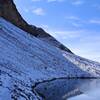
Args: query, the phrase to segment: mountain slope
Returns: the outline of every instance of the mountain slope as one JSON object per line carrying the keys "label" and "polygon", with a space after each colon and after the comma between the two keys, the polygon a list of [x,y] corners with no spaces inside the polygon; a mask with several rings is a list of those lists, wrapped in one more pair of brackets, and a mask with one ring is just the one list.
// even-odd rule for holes
{"label": "mountain slope", "polygon": [[[62,55],[68,52],[63,52],[59,49],[46,43],[39,39],[32,36],[13,25],[6,21],[2,18],[0,18],[0,99],[7,100],[12,100],[12,98],[17,98],[18,100],[22,100],[24,98],[23,100],[34,100],[38,96],[34,93],[32,93],[32,87],[35,83],[40,82],[44,80],[48,80],[58,78],[77,77],[96,77],[100,76],[100,74],[94,74],[90,72],[84,70],[78,66],[74,64]],[[99,68],[99,65],[96,65],[97,68]],[[33,98],[33,99],[25,99],[26,98]],[[66,55],[70,56],[70,53]],[[96,63],[91,62],[91,63],[95,64]],[[71,55],[75,56],[74,54]],[[27,96],[30,95],[29,97]]]}
{"label": "mountain slope", "polygon": [[0,0],[0,16],[9,21],[13,24],[25,31],[28,32],[28,33],[33,35],[33,36],[41,38],[43,40],[47,40],[48,37],[49,44],[57,47],[61,49],[69,52],[72,53],[69,49],[59,42],[53,37],[49,34],[46,32],[41,28],[35,27],[37,26],[30,25],[24,20],[18,11],[15,4],[14,4],[13,0]]}
{"label": "mountain slope", "polygon": [[40,100],[44,99],[32,88],[37,86],[37,84],[42,84],[40,83],[48,82],[48,83],[53,80],[59,79],[74,78],[96,78],[100,77],[100,64],[83,58],[78,56],[74,54],[66,47],[42,29],[28,24],[26,23],[18,12],[12,0],[0,0],[0,100]]}

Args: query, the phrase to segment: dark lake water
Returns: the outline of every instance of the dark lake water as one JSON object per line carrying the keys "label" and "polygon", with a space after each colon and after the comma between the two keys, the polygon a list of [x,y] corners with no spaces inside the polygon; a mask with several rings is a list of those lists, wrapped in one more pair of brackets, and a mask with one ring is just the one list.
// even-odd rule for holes
{"label": "dark lake water", "polygon": [[98,79],[59,79],[57,80],[56,80],[49,82],[42,83],[38,85],[35,89],[38,93],[42,98],[43,96],[44,100],[100,100],[100,80]]}

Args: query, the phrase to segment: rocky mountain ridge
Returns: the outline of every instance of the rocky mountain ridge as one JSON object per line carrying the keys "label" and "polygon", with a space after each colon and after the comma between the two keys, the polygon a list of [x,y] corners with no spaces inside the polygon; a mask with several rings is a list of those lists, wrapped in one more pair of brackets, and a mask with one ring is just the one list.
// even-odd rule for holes
{"label": "rocky mountain ridge", "polygon": [[61,49],[69,52],[72,53],[71,50],[70,50],[62,44],[56,40],[56,39],[46,32],[41,28],[39,28],[33,25],[29,25],[22,17],[18,11],[15,4],[14,4],[13,0],[0,0],[0,16],[13,24],[25,31],[31,34],[36,37],[43,38],[41,39],[46,40],[46,38],[48,38],[49,43],[52,45],[57,47]]}

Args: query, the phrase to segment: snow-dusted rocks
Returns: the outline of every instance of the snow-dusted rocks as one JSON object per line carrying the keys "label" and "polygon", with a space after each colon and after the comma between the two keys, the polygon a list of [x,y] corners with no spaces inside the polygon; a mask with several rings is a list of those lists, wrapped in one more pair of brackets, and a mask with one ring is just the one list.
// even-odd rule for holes
{"label": "snow-dusted rocks", "polygon": [[[0,100],[33,100],[41,98],[36,92],[37,91],[32,90],[32,86],[35,86],[36,83],[41,82],[45,80],[50,80],[58,78],[80,77],[93,77],[100,76],[99,71],[99,65],[98,63],[90,62],[89,61],[84,59],[80,60],[77,59],[81,59],[79,57],[73,54],[68,53],[64,51],[65,52],[60,51],[62,50],[45,42],[40,39],[30,35],[17,27],[8,22],[2,18],[0,18]],[[85,67],[84,62],[88,62],[88,66],[86,66]],[[77,61],[80,64],[76,64]],[[91,65],[95,65],[93,66],[91,68]],[[88,70],[87,70],[89,67],[89,73]],[[81,65],[83,64],[84,66],[83,66]],[[95,75],[94,73],[95,71]]]}
{"label": "snow-dusted rocks", "polygon": [[100,77],[100,63],[89,60],[76,55],[63,51],[61,52],[63,52],[63,56],[77,66],[81,69],[88,73],[92,74],[93,76]]}

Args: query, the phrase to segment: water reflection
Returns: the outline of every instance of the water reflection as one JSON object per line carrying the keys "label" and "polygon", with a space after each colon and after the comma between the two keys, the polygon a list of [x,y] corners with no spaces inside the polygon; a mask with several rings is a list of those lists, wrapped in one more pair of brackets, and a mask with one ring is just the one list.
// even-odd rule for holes
{"label": "water reflection", "polygon": [[80,95],[75,97],[70,98],[67,100],[99,100],[100,96],[100,80],[98,79],[94,79],[96,80],[90,80],[84,84],[79,87],[80,89],[80,90],[84,93]]}
{"label": "water reflection", "polygon": [[[99,98],[100,96],[99,97],[100,93],[100,80],[95,80],[97,79],[92,80],[91,78],[91,80],[85,79],[60,79],[58,80],[53,81],[49,82],[46,82],[38,85],[35,89],[41,96],[42,97],[46,100],[84,100],[82,99],[89,100],[99,100],[96,98]],[[98,93],[98,97],[97,95]]]}

